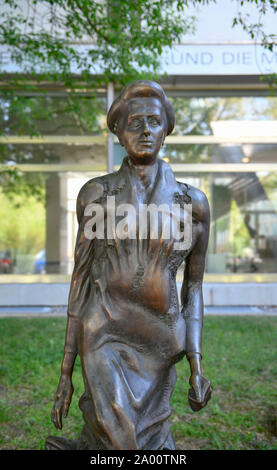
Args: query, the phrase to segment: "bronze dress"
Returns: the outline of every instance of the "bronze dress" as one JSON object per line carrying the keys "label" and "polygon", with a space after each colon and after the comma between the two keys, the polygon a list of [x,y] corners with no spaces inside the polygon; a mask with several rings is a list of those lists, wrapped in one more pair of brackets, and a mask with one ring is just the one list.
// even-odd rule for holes
{"label": "bronze dress", "polygon": [[[175,364],[185,355],[185,321],[179,307],[175,273],[189,251],[173,249],[173,239],[142,239],[138,236],[134,239],[87,239],[83,234],[86,217],[79,224],[79,241],[76,245],[75,264],[70,294],[68,315],[76,318],[79,323],[78,350],[81,359],[85,390],[79,402],[84,417],[85,425],[78,443],[78,449],[175,449],[168,420],[171,413],[170,400],[176,380]],[[130,159],[126,156],[119,171],[91,180],[81,189],[80,196],[84,204],[99,203],[107,215],[107,196],[114,196],[115,206],[126,202],[134,206],[137,214],[140,203],[138,193],[137,174]],[[171,206],[177,203],[189,204],[191,200],[187,193],[187,186],[176,181],[170,166],[158,159],[158,170],[153,189],[146,202]],[[78,277],[78,284],[73,280]]]}

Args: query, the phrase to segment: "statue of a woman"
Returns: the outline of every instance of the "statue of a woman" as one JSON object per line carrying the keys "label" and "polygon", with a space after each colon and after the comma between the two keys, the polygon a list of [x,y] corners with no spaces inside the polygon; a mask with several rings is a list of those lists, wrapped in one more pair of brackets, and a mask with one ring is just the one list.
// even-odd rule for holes
{"label": "statue of a woman", "polygon": [[[77,214],[79,225],[75,253],[75,264],[70,288],[65,346],[60,379],[52,412],[52,420],[57,428],[62,428],[62,418],[67,415],[73,393],[72,373],[76,356],[80,355],[85,390],[79,402],[85,424],[75,448],[84,449],[132,450],[139,449],[175,449],[169,425],[169,417],[171,413],[170,400],[176,380],[175,364],[186,355],[191,368],[189,400],[192,409],[196,411],[205,406],[211,394],[210,382],[201,375],[201,337],[203,318],[202,284],[209,231],[209,207],[205,194],[189,185],[177,182],[169,165],[157,157],[166,136],[172,132],[174,125],[174,113],[170,103],[159,84],[147,80],[130,83],[121,93],[110,108],[107,119],[109,129],[116,134],[127,155],[118,171],[89,181],[81,188],[77,201]],[[174,218],[174,208],[178,203],[181,208],[180,226],[191,229],[190,244],[176,245],[175,235],[164,236],[164,219],[158,217],[154,229],[146,225],[147,211],[141,220],[141,208],[168,207],[167,221]],[[185,265],[180,308],[176,286],[176,271],[184,260]],[[48,437],[46,448],[63,448],[62,438]],[[124,210],[128,212],[121,227]],[[142,223],[147,227],[142,235],[141,228]]]}

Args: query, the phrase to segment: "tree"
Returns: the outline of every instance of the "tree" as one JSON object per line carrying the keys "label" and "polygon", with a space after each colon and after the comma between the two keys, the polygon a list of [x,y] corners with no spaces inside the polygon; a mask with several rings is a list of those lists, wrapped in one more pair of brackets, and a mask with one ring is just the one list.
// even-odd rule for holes
{"label": "tree", "polygon": [[[128,81],[142,77],[157,77],[160,56],[164,47],[169,46],[180,40],[181,36],[193,28],[193,18],[184,18],[181,14],[186,2],[167,0],[135,0],[131,2],[126,0],[89,1],[85,0],[24,0],[20,2],[13,0],[4,0],[5,8],[1,15],[0,30],[0,44],[9,48],[14,62],[19,65],[23,73],[6,76],[2,74],[2,80],[5,98],[10,100],[11,111],[16,112],[20,106],[21,119],[18,123],[27,121],[21,117],[27,115],[31,133],[39,132],[31,122],[31,115],[38,110],[36,101],[25,106],[22,100],[14,100],[15,92],[22,90],[29,93],[42,88],[45,83],[54,83],[62,88],[70,91],[66,110],[82,118],[85,109],[79,99],[81,92],[90,93],[90,127],[97,126],[97,117],[101,111],[96,91],[100,87],[106,86],[109,81],[123,85]],[[89,45],[84,53],[75,43],[85,40]],[[33,77],[37,83],[30,85]]]}
{"label": "tree", "polygon": [[[264,25],[264,21],[268,12],[272,11],[277,14],[277,4],[276,0],[237,0],[238,8],[237,15],[233,19],[232,26],[241,25],[244,31],[246,31],[250,38],[258,42],[260,41],[264,48],[272,51],[276,47],[277,37],[277,33],[268,34],[265,32]],[[271,94],[273,94],[277,85],[277,74],[273,73],[260,77],[267,81],[271,91]],[[249,12],[245,12],[244,8],[247,4],[253,6],[257,9],[258,17],[258,21],[253,23],[251,20],[251,16]]]}
{"label": "tree", "polygon": [[[257,41],[261,41],[262,45],[266,48],[272,51],[276,42],[277,38],[277,34],[267,34],[264,29],[264,20],[268,11],[272,11],[277,14],[277,5],[276,0],[238,0],[238,8],[237,15],[233,19],[233,27],[240,24],[250,37],[253,40]],[[257,10],[259,18],[257,22],[253,23],[252,24],[250,12],[244,10],[244,8],[247,4],[254,5]]]}
{"label": "tree", "polygon": [[[193,28],[193,18],[182,18],[183,1],[161,0],[157,1],[147,0],[98,0],[94,1],[82,0],[4,0],[0,20],[0,45],[8,48],[13,61],[20,69],[20,73],[9,74],[1,73],[2,93],[0,101],[0,121],[2,133],[9,135],[34,135],[46,133],[51,129],[53,134],[65,134],[74,128],[74,134],[100,133],[103,122],[102,115],[106,112],[104,99],[96,92],[100,88],[105,88],[110,81],[123,85],[128,81],[141,77],[148,78],[158,78],[159,57],[164,47],[169,46],[178,41],[182,35]],[[1,145],[0,162],[29,163],[35,162],[43,154],[43,162],[58,161],[53,147],[41,150],[39,146],[28,144],[21,148],[17,145]],[[6,190],[12,194],[20,179],[24,179],[22,187],[34,189],[26,175],[19,175],[18,171],[9,169],[0,179]],[[66,93],[62,100],[47,96],[49,86]],[[85,54],[77,43],[87,42]],[[40,181],[38,181],[36,193],[40,195]],[[58,128],[53,128],[53,122],[58,124]]]}
{"label": "tree", "polygon": [[[11,53],[14,62],[20,66],[22,73],[10,75],[2,74],[1,78],[4,100],[0,105],[5,106],[5,99],[9,102],[10,113],[20,114],[20,118],[17,122],[17,132],[21,132],[21,123],[28,124],[30,134],[39,133],[33,117],[46,108],[38,100],[28,101],[18,97],[18,91],[29,93],[47,88],[47,82],[68,91],[67,112],[84,119],[91,130],[99,125],[98,117],[101,110],[96,90],[111,81],[123,85],[127,82],[141,77],[158,79],[161,54],[165,48],[179,42],[186,33],[192,31],[195,26],[195,17],[185,15],[187,7],[214,3],[218,0],[35,0],[3,0],[3,5],[0,22],[0,45],[7,47]],[[236,0],[238,5],[237,16],[231,20],[234,27],[240,24],[252,39],[261,40],[264,47],[272,50],[277,36],[272,34],[265,35],[263,21],[269,9],[277,13],[277,5],[275,0]],[[90,93],[90,115],[88,120],[87,111],[79,98],[82,92]],[[259,14],[259,21],[253,24],[247,7],[254,4]],[[83,41],[89,44],[85,51],[77,43]]]}
{"label": "tree", "polygon": [[[3,0],[0,22],[0,46],[7,48],[15,64],[20,67],[20,73],[6,74],[3,70],[0,76],[2,87],[0,101],[0,131],[4,134],[31,135],[42,134],[49,128],[55,134],[67,133],[72,125],[75,133],[87,134],[101,132],[106,106],[104,100],[97,92],[100,87],[105,88],[110,81],[123,86],[126,82],[140,78],[160,79],[160,60],[163,49],[179,42],[189,32],[195,30],[195,17],[186,15],[186,7],[191,6],[201,6],[217,2],[217,0],[33,0]],[[265,48],[272,50],[275,46],[276,35],[272,34],[266,35],[263,22],[268,11],[277,12],[276,0],[236,0],[238,7],[236,16],[231,20],[233,27],[241,25],[251,38],[262,42]],[[23,152],[18,145],[16,149],[1,145],[0,162],[36,162],[40,154],[40,148],[25,147]],[[47,95],[49,87],[65,92],[64,100],[52,99]],[[249,4],[257,9],[259,21],[253,23],[248,10]],[[53,151],[43,151],[44,161],[55,161],[57,157]],[[270,83],[277,83],[276,76],[266,76]],[[58,128],[54,129],[50,126],[55,115]],[[79,45],[82,41],[87,43],[85,50]],[[13,175],[11,169],[8,174]]]}

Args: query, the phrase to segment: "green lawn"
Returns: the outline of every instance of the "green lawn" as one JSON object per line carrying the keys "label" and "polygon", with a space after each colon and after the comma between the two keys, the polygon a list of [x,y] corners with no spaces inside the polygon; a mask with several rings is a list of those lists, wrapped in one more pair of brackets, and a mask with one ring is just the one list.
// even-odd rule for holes
{"label": "green lawn", "polygon": [[[203,365],[204,375],[211,380],[214,391],[212,398],[206,408],[195,414],[189,408],[187,400],[189,367],[185,358],[177,367],[178,379],[172,402],[174,411],[172,417],[172,429],[178,447],[184,449],[277,449],[277,363],[276,359],[277,317],[206,317],[203,338]],[[63,347],[66,320],[62,318],[26,319],[0,319],[1,350],[0,417],[0,449],[43,449],[46,436],[50,433],[72,438],[77,437],[82,427],[82,418],[78,406],[78,400],[83,390],[80,363],[77,359],[73,379],[75,390],[69,414],[62,431],[57,431],[51,423],[50,415],[59,376]]]}

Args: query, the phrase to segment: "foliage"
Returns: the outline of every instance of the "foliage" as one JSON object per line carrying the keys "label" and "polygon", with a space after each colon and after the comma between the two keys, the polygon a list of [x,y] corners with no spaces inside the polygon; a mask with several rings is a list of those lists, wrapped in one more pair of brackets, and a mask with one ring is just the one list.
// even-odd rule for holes
{"label": "foliage", "polygon": [[[159,66],[159,57],[164,47],[179,41],[182,35],[193,28],[193,18],[184,18],[181,14],[184,8],[183,1],[162,0],[158,1],[146,0],[137,0],[130,2],[126,0],[91,1],[83,0],[34,0],[17,2],[13,0],[5,0],[6,8],[3,12],[0,25],[0,44],[7,46],[11,52],[13,61],[25,72],[10,78],[2,74],[2,79],[6,84],[4,91],[6,98],[13,96],[13,90],[24,90],[25,94],[33,91],[38,87],[41,91],[43,82],[54,83],[69,91],[71,111],[80,116],[83,110],[79,108],[79,100],[80,92],[90,93],[90,118],[95,120],[99,110],[96,90],[112,81],[122,85],[129,81],[140,77],[157,76],[156,72]],[[89,45],[82,52],[82,46],[75,47],[81,40]],[[37,84],[31,84],[30,79],[35,76]]]}
{"label": "foliage", "polygon": [[245,248],[249,248],[251,246],[250,242],[251,240],[243,219],[243,216],[238,206],[233,199],[231,203],[230,218],[230,222],[231,228],[229,236],[229,242],[232,248],[235,255],[240,257],[244,256]]}
{"label": "foliage", "polygon": [[[263,46],[271,51],[272,51],[277,38],[277,34],[266,34],[264,30],[264,20],[268,11],[272,10],[275,13],[277,13],[277,7],[276,0],[241,0],[238,2],[239,6],[237,16],[233,20],[233,26],[240,24],[246,32],[247,32],[251,39],[260,40]],[[251,14],[248,12],[244,12],[243,6],[247,4],[253,4],[259,16],[258,22],[254,23],[251,22]]]}
{"label": "foliage", "polygon": [[[190,19],[184,20],[180,13],[183,9],[183,2],[179,1],[163,0],[159,1],[137,0],[130,2],[123,0],[104,1],[70,0],[33,0],[27,3],[29,9],[24,11],[22,6],[12,0],[5,0],[11,8],[3,19],[8,17],[9,22],[1,24],[2,36],[6,44],[13,47],[14,58],[18,63],[28,61],[35,73],[37,65],[43,67],[55,76],[56,72],[63,80],[68,80],[73,67],[81,73],[80,79],[97,80],[89,76],[93,73],[97,73],[101,62],[101,78],[97,84],[114,80],[137,77],[137,68],[147,68],[153,72],[158,64],[158,57],[164,46],[169,46],[190,28]],[[73,41],[89,41],[93,47],[84,54],[73,46]],[[46,17],[45,27],[41,28],[38,12]]]}
{"label": "foliage", "polygon": [[[5,46],[10,54],[13,63],[19,66],[20,72],[9,75],[3,72],[1,76],[2,88],[0,106],[1,133],[5,135],[36,135],[45,134],[51,130],[53,134],[66,134],[74,129],[73,134],[100,133],[102,126],[105,101],[98,91],[111,81],[123,85],[128,81],[141,77],[150,78],[157,77],[159,58],[163,48],[179,41],[182,34],[192,30],[194,18],[185,18],[181,16],[184,6],[182,1],[164,0],[159,1],[145,0],[130,1],[126,0],[89,1],[85,0],[5,0],[2,6],[0,25],[0,45]],[[5,145],[0,154],[0,162],[29,163],[36,160],[39,150],[25,147],[23,151],[18,149],[18,145]],[[42,156],[45,163],[56,159],[53,149],[47,149]],[[64,100],[48,97],[49,87],[55,92],[63,91]],[[4,177],[20,178],[16,170],[9,169]],[[77,44],[82,41],[86,43],[85,51]],[[59,124],[54,129],[53,122]]]}
{"label": "foliage", "polygon": [[[51,128],[52,134],[67,133],[74,127],[74,134],[98,133],[103,130],[103,116],[106,104],[100,92],[111,82],[123,86],[126,82],[143,77],[147,78],[160,79],[160,62],[162,51],[180,41],[189,32],[195,31],[195,17],[187,13],[189,7],[209,5],[217,0],[72,0],[3,0],[0,21],[0,46],[4,47],[11,56],[13,62],[20,72],[8,74],[3,71],[0,76],[2,86],[0,104],[0,115],[1,133],[5,135],[41,135]],[[276,34],[265,34],[264,21],[268,11],[277,12],[276,0],[239,0],[237,4],[237,15],[229,21],[235,26],[241,25],[251,38],[261,42],[266,48],[273,50]],[[1,146],[0,163],[15,162],[11,155],[16,153],[16,162],[26,163],[29,158],[35,162],[36,158],[30,149],[26,148],[21,152],[11,146]],[[65,98],[63,104],[58,99],[49,97],[50,88],[54,93],[62,92]],[[199,154],[203,148],[187,149],[187,161],[192,161],[195,149]],[[248,7],[254,7],[259,16],[259,20],[254,22]],[[52,161],[57,157],[46,151],[43,162]],[[271,85],[275,83],[276,76],[265,76]],[[51,127],[52,122],[60,123],[56,128]],[[10,169],[6,174],[11,175],[14,170]],[[205,148],[206,160],[210,157]],[[206,113],[213,111],[211,106]]]}
{"label": "foliage", "polygon": [[269,173],[267,174],[266,174],[263,180],[263,187],[267,196],[271,203],[273,208],[277,211],[277,195],[276,191],[277,185],[277,174],[275,173]]}
{"label": "foliage", "polygon": [[[44,247],[45,237],[45,212],[43,202],[32,194],[39,185],[38,181],[33,181],[25,182],[26,187],[23,187],[24,180],[20,179],[18,184],[11,191],[11,195],[9,198],[0,188],[0,217],[1,221],[0,244],[0,250],[9,250],[12,255],[12,259],[16,258],[17,254],[36,254]],[[31,188],[34,184],[34,189]]]}
{"label": "foliage", "polygon": [[[233,26],[241,25],[244,31],[246,31],[251,39],[261,43],[267,50],[273,51],[277,40],[277,34],[266,34],[264,28],[264,22],[267,12],[270,11],[277,13],[277,5],[276,0],[239,0],[238,2],[239,6],[237,16],[233,20]],[[261,80],[266,80],[270,88],[271,94],[274,94],[277,84],[277,73],[261,76]],[[254,6],[255,9],[258,14],[258,18],[257,22],[252,23],[250,13],[244,10],[243,8],[247,3]]]}
{"label": "foliage", "polygon": [[[47,84],[69,92],[67,109],[76,116],[88,116],[79,99],[81,93],[87,93],[90,97],[90,124],[96,124],[99,113],[99,103],[96,90],[112,81],[121,85],[140,77],[158,78],[161,54],[165,48],[179,42],[187,32],[194,31],[195,17],[187,15],[187,7],[216,3],[216,0],[133,0],[99,0],[95,1],[81,0],[4,0],[0,22],[0,45],[5,46],[11,54],[13,62],[20,66],[21,73],[9,75],[2,73],[3,95],[11,103],[12,109],[18,116],[17,133],[21,131],[21,123],[26,129],[26,122],[30,135],[40,131],[33,126],[32,116],[43,113],[50,118],[49,109],[45,109],[38,100],[28,100],[27,107],[23,96],[14,96],[20,91],[26,95],[47,89]],[[269,10],[277,11],[276,1],[272,0],[246,0],[238,2],[237,14],[233,19],[233,26],[241,25],[251,38],[262,42],[264,46],[272,51],[276,35],[272,34],[266,35],[263,22]],[[258,12],[260,21],[254,23],[247,7],[253,5]],[[86,43],[86,48],[80,47],[80,42]],[[1,106],[5,107],[5,99]]]}

